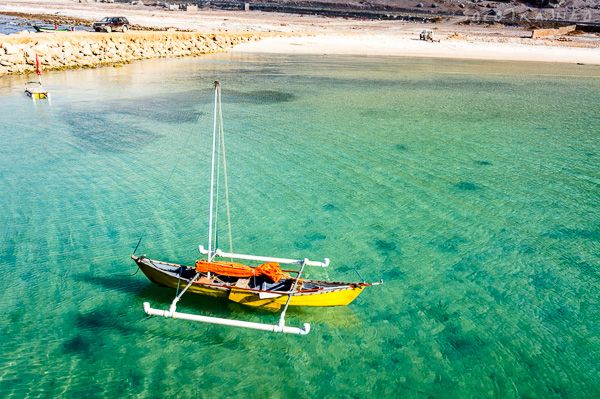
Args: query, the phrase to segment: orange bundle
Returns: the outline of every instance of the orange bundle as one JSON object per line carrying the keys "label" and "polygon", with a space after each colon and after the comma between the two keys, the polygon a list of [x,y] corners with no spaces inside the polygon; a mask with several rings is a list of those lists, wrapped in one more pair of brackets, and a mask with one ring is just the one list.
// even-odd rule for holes
{"label": "orange bundle", "polygon": [[196,271],[203,273],[212,273],[225,276],[236,277],[242,278],[256,276],[264,276],[277,283],[284,275],[278,263],[272,262],[262,264],[255,268],[250,267],[239,263],[229,262],[209,262],[205,260],[198,260],[196,263]]}
{"label": "orange bundle", "polygon": [[250,267],[239,263],[227,262],[209,262],[205,260],[198,260],[196,263],[196,271],[204,273],[212,273],[226,276],[237,277],[250,277],[254,275],[254,270]]}
{"label": "orange bundle", "polygon": [[274,282],[278,282],[283,277],[283,273],[278,263],[272,262],[268,262],[270,263],[265,263],[260,265],[255,269],[256,275],[264,275],[270,279]]}

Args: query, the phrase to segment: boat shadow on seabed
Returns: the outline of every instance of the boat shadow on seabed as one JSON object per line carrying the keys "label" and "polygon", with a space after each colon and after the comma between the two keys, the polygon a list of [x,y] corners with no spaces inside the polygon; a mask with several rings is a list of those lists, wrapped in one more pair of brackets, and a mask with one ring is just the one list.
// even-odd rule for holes
{"label": "boat shadow on seabed", "polygon": [[[127,276],[95,276],[88,273],[74,277],[78,281],[96,286],[105,290],[114,291],[132,296],[132,300],[121,310],[128,310],[132,302],[139,302],[140,307],[147,297],[152,297],[155,302],[168,306],[172,300],[174,292],[171,288],[147,284],[144,280]],[[316,325],[322,325],[331,328],[342,328],[347,329],[360,328],[361,320],[352,308],[346,307],[316,308],[308,308],[296,307],[289,310],[290,317],[298,316],[299,321],[308,314]],[[243,315],[248,318],[249,313],[247,307],[234,302],[224,303],[222,299],[204,296],[201,301],[182,298],[181,305],[190,311],[199,312],[219,317],[230,317],[234,315]],[[97,320],[106,320],[106,328],[131,330],[136,328],[124,324],[120,327],[115,321],[118,317],[104,317]],[[273,318],[275,322],[277,318],[277,313],[259,308],[255,308],[252,313],[259,315],[261,319]],[[110,313],[115,313],[115,309],[105,310]],[[101,310],[92,310],[94,314]]]}

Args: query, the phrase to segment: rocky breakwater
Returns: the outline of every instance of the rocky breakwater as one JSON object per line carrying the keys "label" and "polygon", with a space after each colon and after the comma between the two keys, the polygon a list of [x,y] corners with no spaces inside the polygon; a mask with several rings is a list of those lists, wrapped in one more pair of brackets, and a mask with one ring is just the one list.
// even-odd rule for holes
{"label": "rocky breakwater", "polygon": [[35,71],[35,57],[37,53],[43,70],[48,70],[115,65],[126,63],[136,60],[165,57],[173,57],[194,56],[225,51],[234,46],[241,43],[260,39],[264,35],[257,33],[213,33],[209,34],[192,32],[135,32],[124,33],[68,32],[8,35],[0,36],[0,75],[27,73]]}

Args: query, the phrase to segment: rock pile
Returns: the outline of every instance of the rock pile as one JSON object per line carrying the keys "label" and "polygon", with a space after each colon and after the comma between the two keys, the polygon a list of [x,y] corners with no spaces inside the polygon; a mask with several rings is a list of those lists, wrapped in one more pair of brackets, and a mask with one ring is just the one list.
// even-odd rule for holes
{"label": "rock pile", "polygon": [[63,33],[4,35],[0,41],[0,75],[31,72],[35,70],[35,57],[37,53],[43,70],[104,66],[126,63],[136,60],[152,58],[193,56],[224,51],[240,43],[261,39],[261,34],[244,34],[222,33],[213,34],[172,32],[134,32],[109,34],[90,32],[66,32]]}

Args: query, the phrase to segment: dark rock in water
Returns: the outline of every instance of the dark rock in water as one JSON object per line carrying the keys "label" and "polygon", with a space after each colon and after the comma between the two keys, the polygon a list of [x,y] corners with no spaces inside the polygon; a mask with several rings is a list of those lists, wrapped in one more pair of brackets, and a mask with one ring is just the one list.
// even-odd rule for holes
{"label": "dark rock in water", "polygon": [[569,322],[573,321],[574,317],[572,309],[566,305],[559,305],[550,309],[545,309],[542,315],[543,320],[556,324],[557,323],[562,323]]}
{"label": "dark rock in water", "polygon": [[261,103],[274,103],[287,102],[292,101],[295,97],[295,95],[291,93],[278,91],[264,90],[266,91],[258,91],[250,92],[251,95]]}
{"label": "dark rock in water", "polygon": [[298,249],[303,250],[307,249],[311,247],[311,243],[308,241],[300,241],[298,240],[294,242],[294,247]]}
{"label": "dark rock in water", "polygon": [[483,188],[475,183],[466,181],[462,181],[455,184],[454,187],[462,191],[472,191],[481,190],[479,189]]}
{"label": "dark rock in water", "polygon": [[7,239],[7,240],[3,242],[4,250],[0,254],[0,263],[5,266],[9,266],[16,265],[17,261],[16,251],[17,245],[15,241],[11,239]]}
{"label": "dark rock in water", "polygon": [[492,165],[492,162],[485,160],[478,160],[474,162],[478,165],[484,166],[488,166]]}
{"label": "dark rock in water", "polygon": [[78,140],[80,145],[86,150],[96,152],[121,152],[126,151],[131,148],[138,148],[156,140],[159,136],[155,133],[138,127],[132,124],[128,124],[112,121],[104,114],[88,112],[66,111],[63,115],[63,119],[71,128],[73,136]]}
{"label": "dark rock in water", "polygon": [[460,353],[462,356],[469,355],[474,356],[486,343],[480,338],[471,333],[457,332],[452,334],[448,334],[447,339],[448,344],[456,351]]}
{"label": "dark rock in water", "polygon": [[326,236],[322,234],[318,233],[313,233],[309,234],[305,234],[304,236],[307,240],[314,241],[321,241],[326,239]]}
{"label": "dark rock in water", "polygon": [[429,305],[423,308],[423,312],[429,317],[439,322],[444,323],[450,320],[451,316],[449,310],[449,306],[447,303],[443,303],[440,299],[437,304]]}
{"label": "dark rock in water", "polygon": [[119,232],[115,227],[111,226],[107,228],[107,236],[112,240],[116,240],[119,236]]}
{"label": "dark rock in water", "polygon": [[600,279],[600,270],[593,264],[583,259],[579,255],[569,254],[565,254],[560,257],[561,262],[564,266],[568,268],[577,270],[580,275],[585,278],[589,277],[595,280]]}
{"label": "dark rock in water", "polygon": [[388,261],[395,260],[399,259],[402,254],[401,250],[395,242],[384,240],[378,239],[374,241],[374,246],[380,254],[388,258]]}
{"label": "dark rock in water", "polygon": [[91,343],[80,335],[76,335],[75,337],[69,339],[63,343],[63,350],[68,353],[72,353],[88,355],[91,353]]}
{"label": "dark rock in water", "polygon": [[595,230],[566,228],[561,228],[559,227],[542,235],[552,239],[587,239],[595,241],[600,242],[600,229]]}
{"label": "dark rock in water", "polygon": [[383,276],[384,280],[401,280],[405,278],[407,274],[399,269],[395,268],[384,272]]}
{"label": "dark rock in water", "polygon": [[304,235],[303,239],[298,240],[294,241],[294,246],[298,249],[304,250],[312,247],[313,243],[324,240],[326,239],[326,235],[316,232],[312,233],[309,233]]}
{"label": "dark rock in water", "polygon": [[[99,329],[112,329],[121,330],[122,328],[119,324],[119,320],[115,315],[114,310],[109,310],[107,307],[95,309],[84,314],[78,314],[75,323],[78,330],[89,330],[97,334]],[[122,291],[125,292],[132,292],[130,291]]]}
{"label": "dark rock in water", "polygon": [[135,388],[140,387],[143,385],[144,379],[144,374],[140,372],[136,369],[132,369],[127,371],[127,383],[128,381],[130,387]]}
{"label": "dark rock in water", "polygon": [[506,304],[510,303],[512,296],[510,291],[500,290],[493,286],[487,286],[485,289],[492,297],[496,303],[501,304]]}
{"label": "dark rock in water", "polygon": [[336,209],[337,209],[335,205],[330,203],[324,204],[322,208],[327,211],[332,211]]}
{"label": "dark rock in water", "polygon": [[341,266],[336,267],[336,271],[340,273],[346,273],[352,270],[349,266],[345,265],[341,265]]}
{"label": "dark rock in water", "polygon": [[131,102],[131,100],[118,100],[104,103],[99,106],[104,109],[103,114],[122,114],[150,120],[158,122],[173,123],[188,123],[195,122],[204,114],[197,110],[198,101],[203,101],[202,92],[195,90],[189,90],[175,93],[164,94],[146,98],[142,101]]}
{"label": "dark rock in water", "polygon": [[551,272],[537,272],[530,276],[531,285],[537,289],[550,289],[555,288],[560,286],[558,278]]}
{"label": "dark rock in water", "polygon": [[288,102],[292,101],[297,97],[293,93],[271,90],[261,90],[257,91],[244,92],[236,91],[228,91],[227,96],[223,98],[223,102],[234,103],[269,104]]}
{"label": "dark rock in water", "polygon": [[377,231],[381,231],[383,228],[383,227],[380,223],[376,223],[370,226],[373,230]]}
{"label": "dark rock in water", "polygon": [[375,244],[376,248],[382,251],[387,252],[393,251],[396,249],[396,245],[394,242],[386,241],[378,239],[379,240],[375,240]]}

